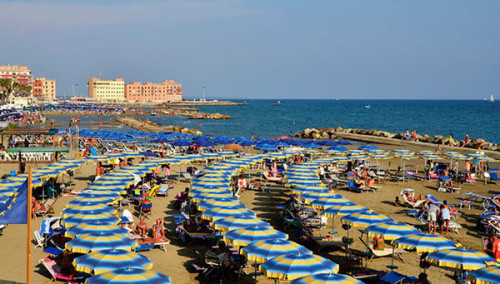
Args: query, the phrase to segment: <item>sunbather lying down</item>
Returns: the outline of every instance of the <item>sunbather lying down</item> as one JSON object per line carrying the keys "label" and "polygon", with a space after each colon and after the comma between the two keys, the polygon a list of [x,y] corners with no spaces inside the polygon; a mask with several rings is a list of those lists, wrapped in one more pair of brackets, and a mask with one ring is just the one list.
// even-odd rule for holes
{"label": "sunbather lying down", "polygon": [[409,204],[410,203],[411,205],[415,205],[418,201],[422,200],[426,200],[424,196],[421,193],[416,199],[414,193],[410,192],[407,192],[406,194],[406,198]]}

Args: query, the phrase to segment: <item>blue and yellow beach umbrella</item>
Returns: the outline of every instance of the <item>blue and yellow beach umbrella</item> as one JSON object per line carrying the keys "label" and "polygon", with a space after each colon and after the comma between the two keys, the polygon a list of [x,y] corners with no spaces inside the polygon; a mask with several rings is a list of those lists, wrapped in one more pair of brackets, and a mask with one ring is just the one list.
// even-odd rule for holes
{"label": "blue and yellow beach umbrella", "polygon": [[324,210],[323,213],[328,217],[342,216],[349,215],[355,213],[364,212],[369,210],[368,208],[357,204],[353,202],[348,202],[342,205],[335,205]]}
{"label": "blue and yellow beach umbrella", "polygon": [[101,233],[88,233],[70,241],[65,244],[65,248],[69,251],[75,253],[85,253],[94,252],[102,250],[115,249],[121,249],[130,251],[138,246],[137,242],[123,235],[114,233],[115,234]]}
{"label": "blue and yellow beach umbrella", "polygon": [[104,208],[94,209],[95,206],[90,206],[86,208],[85,207],[81,207],[77,209],[75,208],[66,208],[61,211],[61,217],[66,218],[73,216],[77,214],[97,213],[106,214],[116,214],[117,210],[112,207],[108,206],[102,207]]}
{"label": "blue and yellow beach umbrella", "polygon": [[151,269],[153,268],[153,264],[148,257],[142,255],[128,250],[116,249],[111,249],[107,250],[102,250],[78,257],[74,259],[73,264],[76,270],[84,273],[97,275],[114,270],[124,268],[132,268]]}
{"label": "blue and yellow beach umbrella", "polygon": [[500,283],[500,266],[491,266],[472,271],[468,273],[467,279],[472,280],[473,283],[478,284],[496,284]]}
{"label": "blue and yellow beach umbrella", "polygon": [[127,236],[129,232],[128,230],[115,224],[110,224],[105,222],[103,223],[99,221],[93,221],[86,223],[81,223],[75,226],[68,228],[65,232],[65,237],[70,238],[74,238],[79,237],[85,234],[92,233],[101,233],[114,234],[114,233],[123,235]]}
{"label": "blue and yellow beach umbrella", "polygon": [[224,239],[228,244],[235,246],[246,246],[254,242],[262,240],[273,239],[288,239],[288,235],[269,226],[262,226],[256,225],[254,226],[250,226],[230,231],[225,234]]}
{"label": "blue and yellow beach umbrella", "polygon": [[293,280],[290,284],[363,284],[364,282],[350,276],[341,274],[331,273],[322,273],[320,274],[314,274],[302,277],[298,279]]}
{"label": "blue and yellow beach umbrella", "polygon": [[399,223],[380,223],[366,228],[364,232],[367,232],[369,237],[382,237],[386,240],[394,240],[410,234],[414,234],[420,232],[416,228],[410,225]]}
{"label": "blue and yellow beach umbrella", "polygon": [[223,218],[233,216],[231,217],[244,216],[242,215],[251,216],[255,216],[255,213],[254,213],[250,211],[245,207],[226,208],[222,207],[213,207],[208,210],[204,211],[202,215],[202,218],[208,220],[217,220]]}
{"label": "blue and yellow beach umbrella", "polygon": [[235,198],[217,198],[213,199],[207,199],[199,203],[197,207],[199,211],[204,211],[214,207],[231,208],[239,208],[237,207],[245,208],[243,204],[242,204]]}
{"label": "blue and yellow beach umbrella", "polygon": [[270,278],[290,281],[310,274],[329,273],[337,273],[339,269],[339,265],[336,263],[330,260],[317,255],[311,254],[292,253],[276,257],[260,265],[259,269],[266,277]]}
{"label": "blue and yellow beach umbrella", "polygon": [[240,253],[246,257],[248,261],[258,263],[263,263],[271,259],[282,255],[295,253],[308,254],[312,254],[312,251],[292,241],[284,239],[269,239],[255,242],[248,245],[241,249]]}
{"label": "blue and yellow beach umbrella", "polygon": [[123,269],[119,269],[97,275],[93,276],[86,280],[85,284],[128,284],[132,283],[137,284],[171,284],[170,277],[156,272],[151,270],[147,270],[138,268],[125,268]]}
{"label": "blue and yellow beach umbrella", "polygon": [[210,192],[212,193],[197,192],[197,193],[190,191],[190,196],[192,196],[193,203],[194,202],[200,202],[206,199],[213,198],[228,198],[233,197],[233,193],[228,190],[229,191],[219,192]]}
{"label": "blue and yellow beach umbrella", "polygon": [[238,217],[227,217],[220,219],[216,220],[214,225],[215,229],[225,232],[246,227],[253,226],[271,226],[266,222],[253,216],[247,216],[243,215]]}
{"label": "blue and yellow beach umbrella", "polygon": [[76,199],[71,201],[66,204],[66,208],[76,208],[85,207],[93,205],[98,206],[96,205],[102,204],[106,206],[106,200],[108,199],[101,200],[97,199],[81,200]]}
{"label": "blue and yellow beach umbrella", "polygon": [[307,192],[305,193],[300,195],[299,198],[300,199],[309,204],[312,202],[317,200],[321,198],[330,198],[341,197],[341,196],[334,193],[333,191],[329,190],[323,190],[325,191]]}
{"label": "blue and yellow beach umbrella", "polygon": [[340,206],[348,204],[350,201],[342,196],[337,194],[333,194],[332,197],[324,197],[314,200],[310,203],[313,208],[315,209],[324,210],[331,207],[336,206]]}
{"label": "blue and yellow beach umbrella", "polygon": [[76,214],[72,216],[65,218],[62,219],[61,222],[66,228],[71,228],[69,227],[75,226],[81,223],[85,223],[89,222],[98,221],[104,224],[116,224],[120,221],[119,220],[116,216],[108,213],[94,212],[87,212],[83,214],[82,213]]}
{"label": "blue and yellow beach umbrella", "polygon": [[393,219],[390,218],[384,215],[383,215],[373,212],[365,211],[367,212],[362,212],[354,213],[351,215],[346,216],[342,218],[342,224],[350,225],[351,226],[360,228],[364,228],[380,223],[389,222],[393,222]]}
{"label": "blue and yellow beach umbrella", "polygon": [[428,252],[432,252],[443,249],[450,249],[461,246],[457,244],[450,240],[440,236],[421,233],[416,234],[411,234],[397,239],[392,241],[392,244],[394,247],[408,250],[415,250],[419,253]]}
{"label": "blue and yellow beach umbrella", "polygon": [[462,249],[446,249],[442,250],[439,250],[428,255],[427,260],[433,264],[443,267],[448,267],[458,269],[469,270],[473,270],[480,269],[488,265],[494,265],[498,264],[495,259],[482,252],[472,250]]}

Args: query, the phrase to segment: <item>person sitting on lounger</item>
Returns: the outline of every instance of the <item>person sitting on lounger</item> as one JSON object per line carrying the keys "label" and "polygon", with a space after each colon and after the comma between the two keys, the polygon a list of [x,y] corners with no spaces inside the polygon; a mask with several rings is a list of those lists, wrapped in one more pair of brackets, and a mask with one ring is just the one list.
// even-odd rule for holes
{"label": "person sitting on lounger", "polygon": [[68,275],[76,275],[77,272],[76,272],[75,268],[72,263],[75,257],[72,256],[68,251],[69,250],[64,250],[62,254],[62,256],[60,260],[60,268],[62,273]]}
{"label": "person sitting on lounger", "polygon": [[413,207],[416,203],[417,202],[421,200],[425,200],[425,197],[421,194],[415,199],[413,194],[411,192],[407,192],[406,195],[406,196],[408,203],[410,203]]}
{"label": "person sitting on lounger", "polygon": [[373,178],[371,178],[367,181],[366,186],[369,187],[375,187],[375,179]]}
{"label": "person sitting on lounger", "polygon": [[153,236],[156,240],[163,241],[165,240],[165,233],[163,223],[163,219],[159,217],[157,219],[156,217],[155,223],[153,226]]}
{"label": "person sitting on lounger", "polygon": [[36,214],[40,209],[41,211],[42,206],[40,204],[35,198],[36,197],[32,197],[32,214],[31,218],[34,219],[36,215]]}
{"label": "person sitting on lounger", "polygon": [[137,233],[143,238],[145,238],[148,232],[148,226],[144,220],[144,218],[140,218],[136,228]]}
{"label": "person sitting on lounger", "polygon": [[375,250],[384,250],[385,248],[385,241],[383,237],[382,236],[378,236],[373,238],[373,245]]}

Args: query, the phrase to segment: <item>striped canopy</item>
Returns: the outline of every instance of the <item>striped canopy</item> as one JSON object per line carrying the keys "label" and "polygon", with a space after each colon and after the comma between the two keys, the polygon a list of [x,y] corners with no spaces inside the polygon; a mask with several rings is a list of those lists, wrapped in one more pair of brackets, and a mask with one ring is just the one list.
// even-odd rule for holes
{"label": "striped canopy", "polygon": [[365,229],[365,233],[366,231],[370,237],[382,237],[386,240],[394,240],[405,236],[410,234],[414,234],[420,232],[416,228],[410,225],[399,223],[380,223],[369,227]]}
{"label": "striped canopy", "polygon": [[66,204],[66,208],[74,208],[85,207],[93,205],[97,206],[98,204],[102,204],[106,206],[107,200],[94,199],[84,200],[80,200],[76,199],[71,201]]}
{"label": "striped canopy", "polygon": [[65,237],[70,238],[74,238],[90,233],[104,233],[111,234],[115,233],[127,236],[129,231],[122,227],[112,224],[111,225],[97,221],[86,223],[81,223],[75,226],[68,228],[65,232]]}
{"label": "striped canopy", "polygon": [[76,214],[67,218],[62,219],[61,222],[66,228],[69,228],[73,226],[77,225],[81,223],[86,223],[94,221],[98,221],[104,224],[116,224],[120,221],[119,220],[116,216],[108,213],[98,213],[100,212],[92,213],[88,212],[84,214]]}
{"label": "striped canopy", "polygon": [[138,245],[136,241],[129,238],[120,234],[94,233],[90,233],[81,236],[70,241],[65,244],[65,247],[68,251],[76,253],[85,253],[94,252],[102,250],[113,249],[118,249],[131,250]]}
{"label": "striped canopy", "polygon": [[198,210],[203,211],[212,208],[216,207],[229,208],[234,208],[243,207],[244,209],[244,205],[240,203],[238,199],[234,198],[217,198],[213,199],[207,199],[203,201],[198,204]]}
{"label": "striped canopy", "polygon": [[267,226],[265,225],[271,226],[266,222],[262,221],[262,220],[252,216],[241,216],[237,217],[226,217],[215,221],[215,229],[220,230],[225,232],[245,227],[258,225],[261,226]]}
{"label": "striped canopy", "polygon": [[402,237],[391,242],[395,247],[410,250],[415,250],[420,253],[427,252],[433,252],[442,249],[450,249],[454,248],[459,245],[450,240],[440,236],[421,233],[416,233],[418,234],[413,234]]}
{"label": "striped canopy", "polygon": [[387,222],[392,222],[394,221],[390,218],[384,215],[379,214],[374,212],[367,212],[369,211],[365,212],[354,213],[351,215],[346,216],[342,218],[342,223],[345,224],[355,227],[364,228],[380,223]]}
{"label": "striped canopy", "polygon": [[482,252],[472,250],[462,249],[444,249],[432,253],[427,256],[427,260],[433,264],[440,266],[453,268],[457,269],[472,270],[480,269],[488,265],[498,264],[495,259]]}
{"label": "striped canopy", "polygon": [[300,199],[304,201],[306,203],[311,203],[321,198],[333,198],[337,197],[341,198],[342,196],[334,194],[334,193],[335,192],[327,190],[329,191],[313,192],[308,192],[300,195]]}
{"label": "striped canopy", "polygon": [[112,249],[108,250],[102,250],[81,256],[74,259],[73,264],[76,270],[82,272],[96,275],[118,269],[123,268],[132,268],[153,269],[153,264],[149,259],[149,258],[140,254],[126,250],[118,249]]}
{"label": "striped canopy", "polygon": [[468,273],[467,279],[469,279],[473,281],[473,283],[478,284],[496,284],[500,283],[500,267],[498,266],[491,266],[472,271]]}
{"label": "striped canopy", "polygon": [[93,209],[94,206],[91,206],[87,208],[83,207],[78,209],[72,208],[66,208],[61,211],[61,217],[66,218],[73,216],[77,214],[86,214],[90,213],[91,214],[95,213],[95,214],[99,213],[104,214],[116,214],[117,210],[112,207],[107,206],[103,208],[97,209]]}
{"label": "striped canopy", "polygon": [[249,216],[255,216],[255,213],[254,213],[250,211],[245,207],[229,208],[218,207],[214,207],[210,209],[203,212],[202,217],[203,219],[210,220],[217,220],[223,218],[232,216],[234,217],[246,215]]}
{"label": "striped canopy", "polygon": [[192,196],[192,200],[195,202],[199,202],[209,198],[228,198],[233,197],[233,194],[229,191],[223,192],[199,193],[199,191],[196,195],[194,192],[192,191],[190,191],[189,195],[193,194]]}
{"label": "striped canopy", "polygon": [[364,282],[347,275],[332,273],[323,273],[319,274],[314,274],[302,277],[298,279],[293,280],[290,284],[363,284]]}
{"label": "striped canopy", "polygon": [[316,209],[324,210],[333,206],[341,206],[349,203],[350,201],[349,200],[342,197],[341,195],[335,194],[334,196],[330,197],[323,197],[315,200],[311,202],[311,206]]}
{"label": "striped canopy", "polygon": [[251,243],[262,240],[273,239],[288,239],[288,235],[284,233],[274,229],[269,226],[264,226],[254,225],[256,226],[251,226],[229,231],[225,234],[224,239],[227,243],[236,246],[245,246]]}
{"label": "striped canopy", "polygon": [[170,284],[171,282],[170,277],[156,272],[151,270],[147,270],[138,268],[127,268],[123,269],[119,269],[97,275],[94,276],[86,280],[85,284],[128,284],[132,283],[137,284]]}
{"label": "striped canopy", "polygon": [[328,217],[333,217],[337,215],[342,216],[349,215],[355,213],[367,211],[369,210],[368,208],[357,204],[353,202],[348,202],[343,205],[339,205],[333,206],[329,208],[322,212]]}
{"label": "striped canopy", "polygon": [[109,207],[109,206],[103,203],[99,203],[91,202],[82,203],[78,202],[77,204],[72,204],[68,203],[66,204],[66,208],[78,209],[85,210],[97,210]]}
{"label": "striped canopy", "polygon": [[255,242],[248,245],[241,249],[240,253],[246,257],[249,261],[259,263],[263,263],[273,258],[286,254],[296,253],[307,254],[313,254],[310,250],[292,241],[284,239],[269,239]]}
{"label": "striped canopy", "polygon": [[259,269],[266,277],[283,280],[293,280],[310,274],[329,273],[337,273],[339,269],[339,265],[336,263],[330,260],[317,255],[311,254],[292,253],[280,256],[272,259],[260,265]]}

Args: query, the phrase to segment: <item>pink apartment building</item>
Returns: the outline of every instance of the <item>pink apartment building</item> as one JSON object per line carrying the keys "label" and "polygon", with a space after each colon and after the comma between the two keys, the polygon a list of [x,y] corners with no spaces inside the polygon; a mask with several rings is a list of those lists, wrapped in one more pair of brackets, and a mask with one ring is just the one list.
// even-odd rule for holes
{"label": "pink apartment building", "polygon": [[152,83],[148,82],[144,84],[137,82],[132,82],[125,85],[125,100],[129,102],[137,102],[141,101],[146,102],[177,102],[182,101],[182,84],[176,82],[172,80],[167,80],[169,81],[164,81],[159,84]]}

